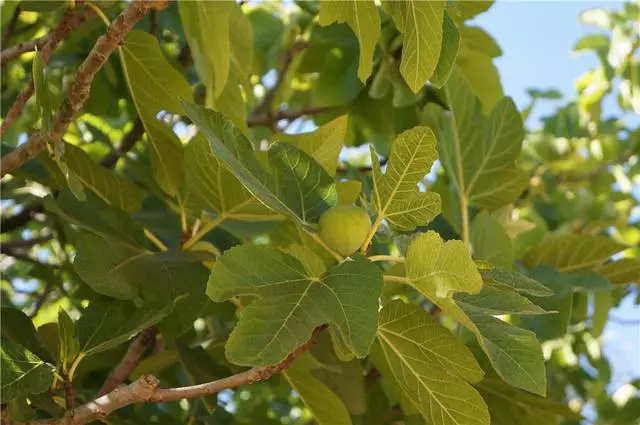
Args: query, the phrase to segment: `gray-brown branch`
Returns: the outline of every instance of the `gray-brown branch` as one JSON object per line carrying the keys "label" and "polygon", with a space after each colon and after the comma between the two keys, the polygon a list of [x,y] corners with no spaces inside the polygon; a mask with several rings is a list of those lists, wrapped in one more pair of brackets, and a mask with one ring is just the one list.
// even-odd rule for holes
{"label": "gray-brown branch", "polygon": [[[265,380],[287,369],[291,364],[314,344],[318,334],[326,329],[327,325],[322,325],[314,330],[309,340],[291,353],[281,362],[272,366],[256,368],[225,378],[207,383],[184,387],[164,389],[159,388],[159,379],[151,375],[144,375],[129,385],[118,388],[92,401],[67,412],[64,416],[58,419],[43,419],[31,421],[25,425],[82,425],[102,419],[117,410],[132,404],[143,403],[160,403],[206,396],[254,382]],[[22,425],[16,422],[15,425]]]}
{"label": "gray-brown branch", "polygon": [[158,0],[135,0],[111,24],[104,35],[99,38],[91,51],[79,68],[74,82],[62,106],[54,118],[53,128],[51,134],[47,136],[41,131],[37,132],[30,137],[28,141],[3,157],[0,164],[2,177],[32,159],[45,149],[49,138],[55,142],[59,141],[65,132],[68,126],[83,106],[89,97],[91,85],[96,74],[100,70],[111,54],[124,39],[126,35],[133,27],[139,21],[154,7]]}
{"label": "gray-brown branch", "polygon": [[126,353],[104,382],[99,392],[99,396],[105,395],[113,390],[123,382],[133,371],[147,349],[155,340],[157,332],[157,326],[154,325],[142,331],[133,341],[130,345]]}
{"label": "gray-brown branch", "polygon": [[[36,46],[41,49],[42,59],[44,65],[48,63],[53,50],[64,39],[76,28],[82,24],[92,12],[88,11],[89,10],[75,14],[73,10],[68,9],[59,23],[56,28],[42,38],[14,46],[18,49],[14,52],[10,51],[8,53],[2,52],[3,57],[14,54],[18,55],[24,52],[20,49],[29,49],[24,51],[32,51]],[[34,93],[34,82],[30,76],[29,84],[17,97],[13,104],[8,111],[0,127],[0,136],[4,137],[11,124],[21,115],[26,103]],[[5,59],[3,58],[3,64]]]}

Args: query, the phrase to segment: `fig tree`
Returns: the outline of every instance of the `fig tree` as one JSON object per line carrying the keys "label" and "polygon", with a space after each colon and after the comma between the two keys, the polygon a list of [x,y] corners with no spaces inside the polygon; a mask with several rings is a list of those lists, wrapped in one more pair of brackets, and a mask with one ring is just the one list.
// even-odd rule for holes
{"label": "fig tree", "polygon": [[371,221],[369,216],[363,208],[353,205],[339,205],[328,210],[320,217],[319,224],[319,234],[323,241],[332,249],[345,256],[353,253],[360,247],[367,237],[371,227]]}

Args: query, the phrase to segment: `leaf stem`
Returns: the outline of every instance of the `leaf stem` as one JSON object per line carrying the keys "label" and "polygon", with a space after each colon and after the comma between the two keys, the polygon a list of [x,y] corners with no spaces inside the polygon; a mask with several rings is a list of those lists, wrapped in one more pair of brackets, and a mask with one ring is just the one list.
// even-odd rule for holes
{"label": "leaf stem", "polygon": [[104,13],[99,7],[90,1],[85,1],[85,5],[92,9],[97,16],[102,20],[107,28],[111,25],[111,23],[107,16]]}
{"label": "leaf stem", "polygon": [[147,238],[148,239],[159,249],[164,252],[168,250],[167,246],[149,230],[146,228],[144,228],[144,233]]}
{"label": "leaf stem", "polygon": [[219,216],[215,219],[207,223],[188,239],[182,246],[182,250],[188,250],[196,243],[200,240],[209,232],[221,224],[227,217],[224,214]]}
{"label": "leaf stem", "polygon": [[393,283],[406,284],[407,282],[407,277],[388,275],[384,275],[383,278],[384,282]]}
{"label": "leaf stem", "polygon": [[382,216],[380,213],[378,216],[371,227],[370,231],[360,248],[361,253],[365,253],[375,234],[379,226],[381,225],[382,221]]}
{"label": "leaf stem", "polygon": [[371,256],[367,258],[372,262],[385,261],[400,263],[404,263],[405,261],[405,257],[396,256],[384,255],[374,255],[376,256]]}
{"label": "leaf stem", "polygon": [[69,381],[73,381],[74,375],[76,370],[78,366],[85,356],[85,352],[81,352],[75,359],[72,364],[69,371],[67,376],[68,376]]}
{"label": "leaf stem", "polygon": [[465,196],[460,196],[461,210],[461,221],[462,233],[463,241],[467,247],[471,247],[470,246],[469,221],[468,202]]}
{"label": "leaf stem", "polygon": [[308,233],[314,241],[315,241],[320,245],[329,253],[339,262],[340,262],[344,261],[344,257],[326,245],[326,243],[321,239],[317,233]]}

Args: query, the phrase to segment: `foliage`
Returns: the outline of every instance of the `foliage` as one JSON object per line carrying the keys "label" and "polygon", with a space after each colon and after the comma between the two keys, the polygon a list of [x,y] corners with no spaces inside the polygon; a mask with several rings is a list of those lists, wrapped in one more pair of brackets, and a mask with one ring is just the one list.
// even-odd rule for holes
{"label": "foliage", "polygon": [[[639,4],[627,3],[617,11],[586,10],[579,19],[603,31],[577,40],[575,51],[596,53],[599,65],[578,78],[576,95],[529,129],[525,124],[536,103],[561,97],[556,90],[530,90],[531,104],[521,111],[503,92],[494,59],[503,53],[489,33],[469,21],[491,7],[491,1],[337,0],[283,2],[185,1],[3,2],[2,107],[3,202],[2,223],[2,410],[18,423],[65,416],[76,425],[106,416],[105,423],[415,424],[450,425],[578,424],[585,417],[600,424],[633,425],[640,417],[639,382],[611,388],[611,365],[602,352],[602,337],[611,309],[635,295],[640,273],[640,231],[637,224],[640,129],[625,114],[640,114]],[[320,228],[321,216],[357,204],[359,229]],[[339,242],[356,234],[359,243],[342,249],[326,232],[340,232]],[[620,116],[603,115],[603,102],[615,96]],[[91,399],[104,394],[97,413]],[[133,383],[111,394],[117,384]]]}

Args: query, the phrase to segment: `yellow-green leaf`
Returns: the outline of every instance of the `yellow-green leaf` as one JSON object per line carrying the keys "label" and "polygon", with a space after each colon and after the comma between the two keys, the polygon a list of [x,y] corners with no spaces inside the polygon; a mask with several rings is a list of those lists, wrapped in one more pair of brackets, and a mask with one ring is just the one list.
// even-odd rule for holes
{"label": "yellow-green leaf", "polygon": [[437,232],[430,231],[416,237],[407,248],[406,259],[406,276],[410,284],[423,293],[432,295],[438,298],[449,298],[456,292],[478,293],[481,289],[483,284],[481,277],[467,247],[461,241],[453,240],[444,242]]}
{"label": "yellow-green leaf", "polygon": [[387,220],[396,230],[407,231],[413,230],[416,226],[428,224],[441,210],[441,204],[439,195],[432,192],[419,192],[417,185],[424,177],[437,157],[435,136],[429,127],[417,126],[400,134],[395,140],[392,146],[390,157],[385,173],[383,174],[376,154],[371,148],[371,155],[374,183],[372,198],[377,215],[376,222]]}
{"label": "yellow-green leaf", "polygon": [[230,15],[236,4],[231,0],[209,1],[201,0],[194,1],[183,1],[178,3],[180,16],[189,45],[192,50],[196,69],[201,80],[207,82],[213,82],[214,97],[219,97],[222,93],[228,80],[231,64],[230,29]]}
{"label": "yellow-green leaf", "polygon": [[319,21],[320,25],[328,25],[334,22],[343,23],[347,23],[351,28],[358,39],[360,51],[360,55],[358,73],[358,77],[362,82],[366,82],[372,71],[374,50],[380,35],[380,19],[378,11],[374,1],[370,0],[325,0],[320,2]]}
{"label": "yellow-green leaf", "polygon": [[312,414],[315,422],[321,425],[351,425],[352,423],[349,413],[341,399],[322,382],[315,377],[312,373],[315,369],[321,369],[321,365],[318,361],[314,359],[310,353],[306,353],[301,357],[283,374]]}
{"label": "yellow-green leaf", "polygon": [[438,88],[443,87],[450,75],[455,64],[460,45],[460,33],[454,21],[449,16],[445,11],[443,22],[443,37],[439,60],[436,68],[430,80],[431,84]]}
{"label": "yellow-green leaf", "polygon": [[[292,256],[273,247],[259,246],[240,246],[227,251],[215,264],[208,283],[207,295],[215,301],[222,301],[237,296],[251,296],[255,299],[243,309],[242,317],[231,334],[226,345],[226,355],[231,362],[241,365],[264,366],[280,362],[293,350],[308,340],[315,327],[327,323],[337,332],[350,350],[361,358],[367,355],[375,334],[379,297],[382,284],[381,270],[363,257],[357,256],[329,269],[319,277],[322,263],[318,258],[306,267],[299,259],[301,255]],[[305,250],[304,259],[316,256],[310,249],[301,247],[297,250]]]}
{"label": "yellow-green leaf", "polygon": [[488,425],[490,421],[488,409],[478,392],[470,384],[482,379],[484,373],[469,350],[462,344],[445,328],[439,324],[426,312],[417,307],[405,304],[400,301],[394,301],[384,308],[380,314],[377,337],[378,343],[374,347],[373,358],[385,362],[391,376],[384,375],[386,379],[391,379],[396,383],[410,403],[414,405],[429,423],[435,425]]}
{"label": "yellow-green leaf", "polygon": [[167,62],[155,36],[134,29],[129,34],[120,48],[121,60],[126,80],[140,118],[143,123],[149,142],[151,159],[154,178],[161,188],[170,195],[175,195],[180,184],[182,176],[183,152],[182,144],[171,128],[159,121],[156,115],[162,111],[173,113],[182,113],[181,99],[191,100],[191,88],[183,76]]}
{"label": "yellow-green leaf", "polygon": [[431,122],[438,130],[440,140],[439,147],[440,158],[460,197],[472,205],[485,208],[494,209],[514,201],[522,192],[528,181],[526,174],[515,167],[515,161],[519,156],[524,133],[522,121],[513,101],[509,98],[503,98],[493,110],[489,119],[484,118],[480,110],[480,105],[458,70],[454,70],[445,87],[445,91],[451,114],[445,114],[438,106],[428,105],[425,111],[425,120]]}
{"label": "yellow-green leaf", "polygon": [[2,380],[0,392],[3,402],[8,401],[16,397],[28,394],[38,394],[47,391],[53,382],[55,367],[50,364],[45,362],[25,348],[11,341],[3,339],[0,345],[0,360]]}
{"label": "yellow-green leaf", "polygon": [[528,269],[543,265],[550,265],[562,272],[571,272],[596,269],[612,256],[617,253],[623,251],[626,247],[604,236],[585,234],[572,234],[553,237],[537,245],[526,253],[523,260]]}
{"label": "yellow-green leaf", "polygon": [[632,258],[624,258],[617,261],[604,264],[596,269],[596,270],[612,283],[616,284],[633,283],[638,283],[640,280],[640,261]]}
{"label": "yellow-green leaf", "polygon": [[348,115],[343,115],[323,125],[319,128],[311,132],[295,134],[288,134],[280,133],[273,138],[293,144],[314,158],[327,172],[331,176],[335,175],[338,162],[338,158],[346,139],[348,123]]}
{"label": "yellow-green leaf", "polygon": [[134,212],[140,209],[142,200],[142,192],[134,183],[124,176],[118,174],[104,167],[93,161],[85,151],[79,147],[67,143],[65,144],[63,160],[68,168],[73,171],[76,178],[81,182],[83,186],[91,190],[99,197],[107,203],[118,207],[127,212]]}
{"label": "yellow-green leaf", "polygon": [[354,180],[352,181],[341,181],[336,184],[336,188],[338,195],[338,205],[349,205],[355,203],[359,196],[361,192],[362,188],[362,182]]}
{"label": "yellow-green leaf", "polygon": [[243,220],[263,220],[276,217],[273,211],[269,210],[249,192],[225,166],[214,156],[209,143],[201,134],[197,134],[188,144],[185,149],[185,162],[191,165],[184,168],[187,205],[197,211],[202,209],[216,213],[221,217]]}
{"label": "yellow-green leaf", "polygon": [[444,11],[446,5],[446,1],[396,0],[385,0],[384,5],[390,13],[398,29],[403,34],[403,49],[400,67],[400,72],[411,89],[415,93],[421,90],[424,85],[434,72],[438,63],[442,43]]}

